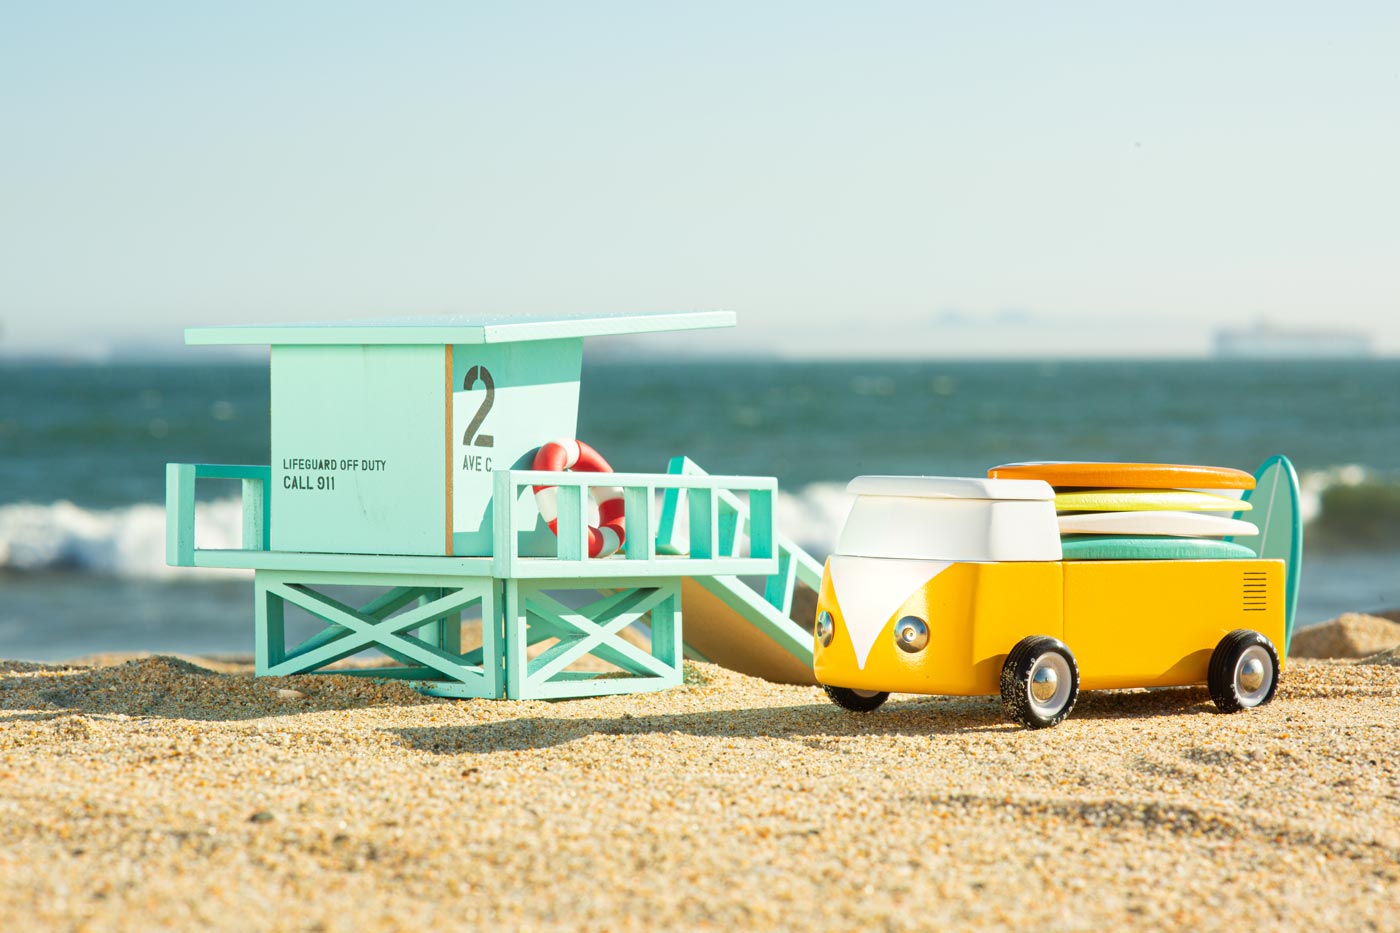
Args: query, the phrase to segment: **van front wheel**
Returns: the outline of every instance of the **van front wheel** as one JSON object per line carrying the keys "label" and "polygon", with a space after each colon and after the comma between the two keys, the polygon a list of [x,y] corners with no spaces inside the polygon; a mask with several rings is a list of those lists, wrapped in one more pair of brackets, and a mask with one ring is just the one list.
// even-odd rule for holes
{"label": "van front wheel", "polygon": [[1046,636],[1030,636],[1017,643],[1008,655],[1003,667],[1000,683],[1003,706],[1010,719],[1028,728],[1036,729],[1054,726],[1068,716],[1076,701],[1079,689],[1079,675],[1076,661],[1067,646],[1057,639]]}
{"label": "van front wheel", "polygon": [[881,706],[889,697],[889,692],[881,692],[858,690],[822,684],[823,688],[833,702],[844,709],[855,712],[870,712]]}

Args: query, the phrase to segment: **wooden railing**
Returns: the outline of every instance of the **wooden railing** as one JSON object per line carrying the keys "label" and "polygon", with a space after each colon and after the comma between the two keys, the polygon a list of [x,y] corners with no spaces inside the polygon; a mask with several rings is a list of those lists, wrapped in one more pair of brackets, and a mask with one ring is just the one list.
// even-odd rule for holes
{"label": "wooden railing", "polygon": [[[683,458],[676,458],[695,472],[591,474],[515,470],[495,471],[494,557],[452,559],[461,571],[507,578],[572,578],[684,576],[763,576],[767,581],[764,599],[785,613],[790,605],[795,578],[819,586],[821,567],[775,531],[776,480],[770,477],[710,476]],[[265,567],[333,569],[345,563],[346,555],[277,554],[270,551],[270,467],[243,465],[169,464],[167,468],[167,564],[178,566]],[[242,480],[242,550],[195,548],[196,484],[207,479]],[[589,489],[600,486],[621,487],[626,515],[626,541],[620,553],[604,560],[587,558]],[[531,489],[536,484],[558,487],[558,536],[533,534],[536,541],[545,537],[553,551],[542,556],[521,555],[520,540],[540,523]],[[441,558],[424,557],[360,556],[357,560],[397,571],[441,572]],[[683,500],[689,522],[688,533],[677,535],[676,511]]]}
{"label": "wooden railing", "polygon": [[[777,571],[766,577],[761,595],[766,602],[784,616],[790,614],[795,586],[799,582],[820,593],[823,565],[785,535],[773,533],[774,518],[760,516],[760,525],[755,526],[752,495],[747,506],[727,489],[721,488],[716,495],[721,540],[726,547],[724,554],[737,553],[745,535],[749,537],[751,549],[756,536],[754,528],[777,553]],[[686,550],[676,533],[681,496],[685,494],[678,487],[664,493],[657,531],[657,549],[663,553],[682,554]],[[676,456],[670,462],[667,473],[691,477],[707,476],[704,470],[686,456]]]}
{"label": "wooden railing", "polygon": [[[775,513],[777,483],[773,477],[755,477],[628,473],[574,473],[510,470],[495,472],[495,576],[508,577],[770,575],[779,571]],[[622,488],[626,521],[626,541],[620,554],[603,560],[588,559],[587,490],[601,486]],[[544,557],[521,557],[520,536],[538,521],[530,487],[537,485],[558,487],[558,533],[555,553]],[[689,528],[684,553],[657,547],[656,498],[686,494]],[[730,503],[739,501],[737,493],[748,495],[745,526],[749,537],[748,555],[740,556],[735,547],[739,524]]]}
{"label": "wooden railing", "polygon": [[242,550],[265,551],[270,548],[269,524],[271,483],[269,465],[255,465],[167,464],[167,480],[166,497],[167,523],[166,560],[170,566],[195,566],[196,483],[200,479],[242,480]]}

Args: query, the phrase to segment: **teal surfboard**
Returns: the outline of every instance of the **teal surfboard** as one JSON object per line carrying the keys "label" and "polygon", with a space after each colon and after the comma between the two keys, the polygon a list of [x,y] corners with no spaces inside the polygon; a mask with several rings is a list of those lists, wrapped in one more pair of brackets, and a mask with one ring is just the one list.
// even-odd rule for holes
{"label": "teal surfboard", "polygon": [[[1286,616],[1284,654],[1286,658],[1294,627],[1302,553],[1303,535],[1299,485],[1295,469],[1286,457],[1279,455],[1267,459],[1256,474],[1256,487],[1244,493],[1243,500],[1253,506],[1247,518],[1259,528],[1259,536],[1249,538],[1251,545],[1257,547],[1259,558],[1284,560],[1286,565],[1286,583],[1285,598]],[[1240,512],[1233,517],[1241,518],[1244,513]]]}
{"label": "teal surfboard", "polygon": [[1255,558],[1256,554],[1252,549],[1243,545],[1215,539],[1106,535],[1066,535],[1061,538],[1063,560],[1210,560]]}

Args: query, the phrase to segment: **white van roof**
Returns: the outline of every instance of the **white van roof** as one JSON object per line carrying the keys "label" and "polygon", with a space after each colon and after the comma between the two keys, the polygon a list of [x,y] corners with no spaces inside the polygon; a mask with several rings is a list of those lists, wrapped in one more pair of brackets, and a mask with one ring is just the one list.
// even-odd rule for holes
{"label": "white van roof", "polygon": [[1042,480],[997,479],[931,476],[859,476],[848,483],[847,492],[856,495],[916,498],[1053,501],[1054,489]]}

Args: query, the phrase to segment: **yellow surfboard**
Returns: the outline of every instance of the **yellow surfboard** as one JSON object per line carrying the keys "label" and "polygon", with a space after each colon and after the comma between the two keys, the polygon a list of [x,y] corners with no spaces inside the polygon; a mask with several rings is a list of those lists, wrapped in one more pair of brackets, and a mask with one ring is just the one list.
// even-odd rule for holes
{"label": "yellow surfboard", "polygon": [[1057,487],[1176,489],[1254,489],[1255,477],[1243,471],[1229,468],[1196,465],[1098,462],[1028,462],[1001,465],[988,470],[988,478],[1039,479]]}
{"label": "yellow surfboard", "polygon": [[1247,502],[1203,492],[1174,489],[1108,489],[1072,490],[1055,493],[1056,510],[1063,512],[1155,511],[1226,512],[1248,511],[1251,507]]}

